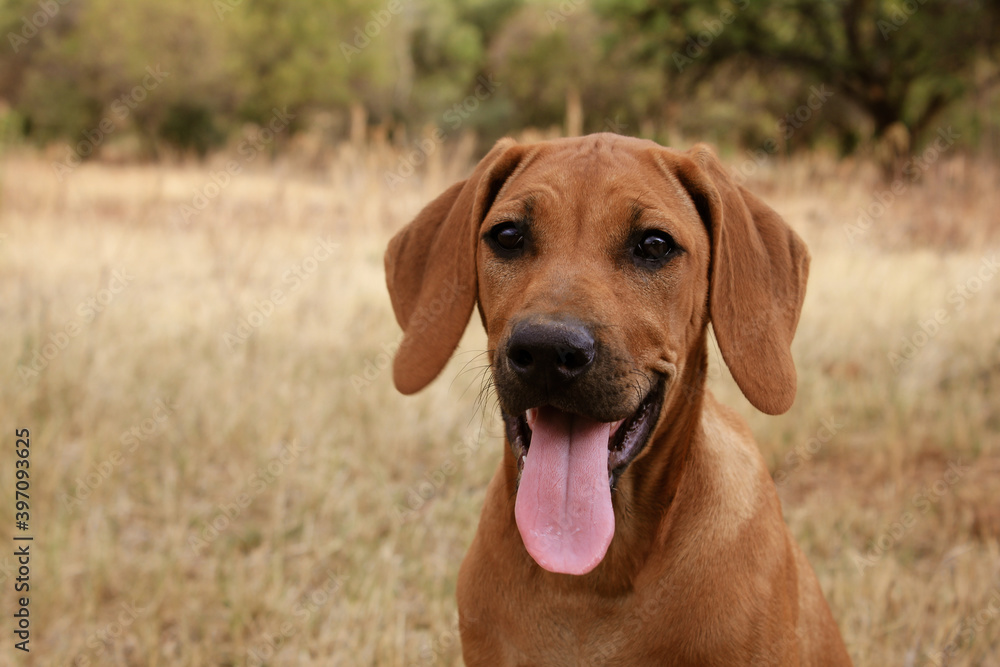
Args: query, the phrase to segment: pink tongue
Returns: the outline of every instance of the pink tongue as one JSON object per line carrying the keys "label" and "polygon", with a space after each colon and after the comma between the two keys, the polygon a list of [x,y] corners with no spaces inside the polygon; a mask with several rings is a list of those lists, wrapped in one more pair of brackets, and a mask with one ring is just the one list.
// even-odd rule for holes
{"label": "pink tongue", "polygon": [[529,451],[525,460],[515,504],[515,519],[527,551],[542,568],[552,572],[581,575],[591,571],[603,558],[614,534],[614,515],[611,500],[608,471],[608,443],[612,424],[598,422],[548,407],[539,408],[533,427]]}

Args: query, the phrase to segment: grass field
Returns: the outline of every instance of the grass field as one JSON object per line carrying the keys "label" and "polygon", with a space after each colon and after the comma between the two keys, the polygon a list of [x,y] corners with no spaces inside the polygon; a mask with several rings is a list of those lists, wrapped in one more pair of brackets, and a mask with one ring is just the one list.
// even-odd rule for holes
{"label": "grass field", "polygon": [[[257,160],[226,180],[224,157],[199,166],[122,166],[85,164],[59,182],[47,159],[9,154],[0,165],[0,435],[0,517],[9,540],[14,524],[15,429],[30,429],[31,653],[14,650],[14,541],[0,550],[1,665],[460,665],[454,593],[459,564],[475,530],[486,485],[503,447],[492,402],[477,409],[485,342],[476,319],[444,376],[415,398],[397,395],[385,366],[399,335],[384,286],[381,254],[390,235],[468,168],[468,148],[440,151],[390,192],[384,181],[399,159],[388,151],[342,152],[323,169]],[[998,665],[1000,660],[1000,283],[994,262],[1000,247],[1000,169],[946,155],[929,164],[920,182],[880,183],[869,166],[817,158],[761,164],[747,182],[804,236],[814,255],[809,289],[794,348],[800,390],[794,409],[779,418],[758,414],[739,393],[714,350],[712,384],[716,395],[745,414],[777,479],[787,520],[815,568],[857,665]]]}

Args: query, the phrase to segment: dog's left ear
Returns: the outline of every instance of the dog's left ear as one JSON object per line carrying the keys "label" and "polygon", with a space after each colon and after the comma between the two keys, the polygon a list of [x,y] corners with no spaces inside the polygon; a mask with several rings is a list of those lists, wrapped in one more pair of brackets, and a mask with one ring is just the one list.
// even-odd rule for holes
{"label": "dog's left ear", "polygon": [[776,212],[735,182],[707,144],[698,144],[678,158],[676,174],[687,187],[709,231],[712,247],[709,306],[711,321],[724,359],[740,389],[754,406],[767,414],[782,414],[794,403],[797,379],[790,347],[797,325],[805,293],[810,257],[804,242]]}
{"label": "dog's left ear", "polygon": [[475,305],[477,294],[476,253],[479,241],[479,228],[502,185],[517,165],[521,155],[514,140],[502,138],[480,162],[469,179],[456,183],[424,208],[414,219],[391,239],[384,258],[387,285],[396,318],[405,333],[394,360],[393,377],[397,389],[404,394],[412,394],[423,388],[439,374],[459,342]]}

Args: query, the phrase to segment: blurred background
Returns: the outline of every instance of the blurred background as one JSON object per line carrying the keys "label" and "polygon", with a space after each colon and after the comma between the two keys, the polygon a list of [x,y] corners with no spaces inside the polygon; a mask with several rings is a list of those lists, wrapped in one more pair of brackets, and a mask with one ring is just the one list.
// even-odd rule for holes
{"label": "blurred background", "polygon": [[[316,167],[344,140],[385,142],[403,148],[429,126],[477,134],[478,150],[501,136],[528,127],[571,134],[615,130],[674,144],[693,137],[729,148],[758,147],[773,138],[775,156],[822,148],[837,157],[865,154],[884,159],[921,148],[943,124],[955,128],[960,148],[992,156],[1000,149],[997,59],[1000,9],[988,2],[862,1],[753,3],[749,0],[636,2],[631,0],[440,0],[296,0],[285,3],[248,0],[111,1],[35,0],[4,2],[0,18],[7,43],[0,72],[0,109],[5,145],[49,146],[55,159],[151,160],[204,156],[233,145],[247,124],[266,125],[276,108],[288,110],[295,122],[275,141],[274,152],[293,150]],[[165,76],[148,79],[150,66]]]}
{"label": "blurred background", "polygon": [[[1000,665],[1000,177],[1000,4],[974,0],[703,0],[285,0],[6,0],[0,6],[0,429],[3,535],[31,535],[30,653],[15,649],[13,614],[20,608],[14,546],[0,554],[1,665],[461,665],[454,592],[458,567],[475,530],[486,486],[505,445],[486,377],[485,338],[475,320],[443,376],[417,397],[398,396],[387,369],[400,336],[384,287],[382,254],[389,238],[505,135],[528,141],[602,131],[644,137],[682,150],[701,140],[714,145],[737,179],[776,209],[808,241],[813,257],[809,291],[794,347],[800,383],[796,405],[780,418],[758,414],[736,389],[713,342],[711,389],[749,420],[779,489],[787,521],[812,562],[857,665]],[[15,528],[15,435],[30,430],[30,521]]]}

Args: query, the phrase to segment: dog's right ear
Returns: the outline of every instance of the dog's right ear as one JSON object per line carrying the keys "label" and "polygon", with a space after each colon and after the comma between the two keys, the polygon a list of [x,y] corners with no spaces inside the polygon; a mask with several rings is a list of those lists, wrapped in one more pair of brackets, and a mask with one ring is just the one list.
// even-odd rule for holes
{"label": "dog's right ear", "polygon": [[412,394],[423,388],[439,374],[459,342],[474,308],[477,294],[477,252],[480,226],[503,184],[517,166],[523,153],[512,139],[501,139],[480,162],[469,179],[456,183],[424,208],[412,221],[392,238],[385,255],[386,282],[396,318],[405,333],[394,360],[393,377],[396,388],[404,394]]}

